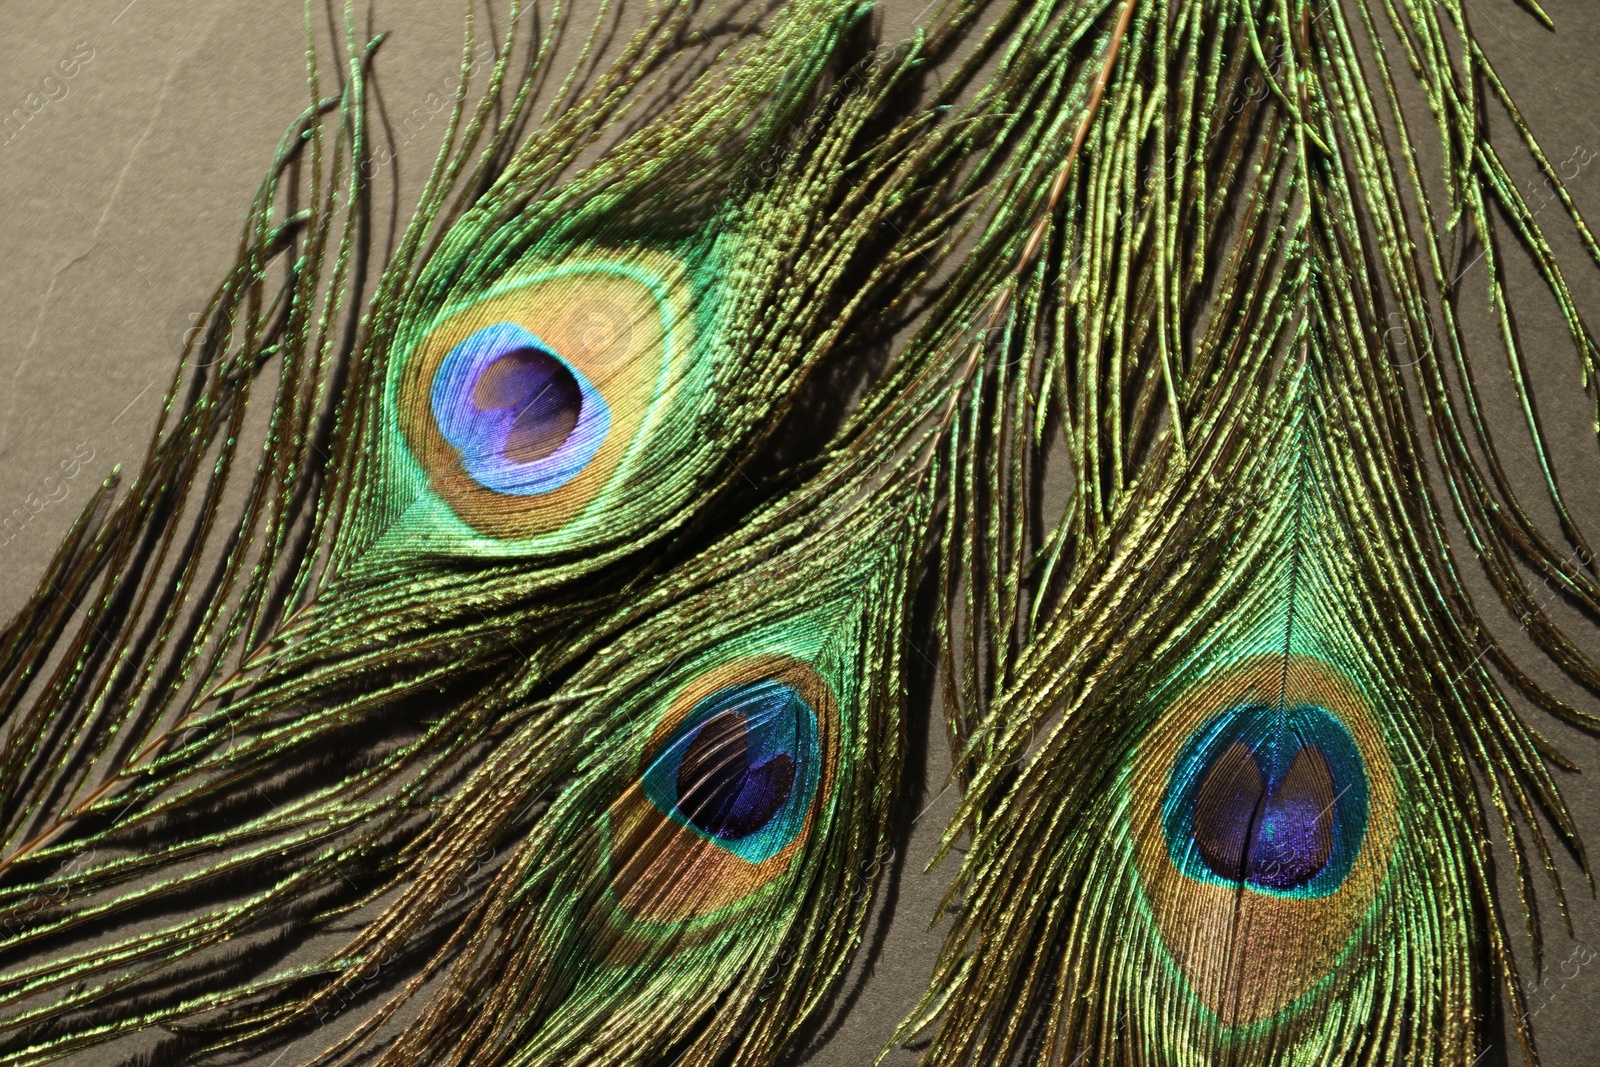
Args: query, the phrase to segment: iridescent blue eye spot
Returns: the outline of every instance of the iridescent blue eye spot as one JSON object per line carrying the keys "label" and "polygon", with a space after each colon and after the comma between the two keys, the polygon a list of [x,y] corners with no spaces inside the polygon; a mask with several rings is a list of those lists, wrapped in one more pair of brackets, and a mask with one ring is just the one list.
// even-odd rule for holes
{"label": "iridescent blue eye spot", "polygon": [[530,497],[552,491],[574,479],[595,456],[611,425],[610,407],[586,377],[527,330],[510,322],[481,328],[457,344],[440,363],[431,387],[431,411],[442,436],[459,454],[462,467],[474,481],[493,492]]}
{"label": "iridescent blue eye spot", "polygon": [[677,811],[705,835],[732,841],[747,838],[768,824],[792,794],[794,761],[788,754],[780,752],[764,762],[752,764],[749,753],[749,720],[737,712],[723,712],[701,726],[683,754],[676,773]]}
{"label": "iridescent blue eye spot", "polygon": [[1278,895],[1317,897],[1334,893],[1347,876],[1365,833],[1368,811],[1367,779],[1361,757],[1347,729],[1327,709],[1311,704],[1284,707],[1257,704],[1238,706],[1211,719],[1188,741],[1174,768],[1163,804],[1163,826],[1173,864],[1198,881],[1230,883]]}
{"label": "iridescent blue eye spot", "polygon": [[792,686],[773,680],[730,685],[699,701],[649,760],[642,775],[642,789],[653,805],[676,824],[750,862],[756,864],[780,852],[801,832],[820,777],[820,745],[816,712]]}

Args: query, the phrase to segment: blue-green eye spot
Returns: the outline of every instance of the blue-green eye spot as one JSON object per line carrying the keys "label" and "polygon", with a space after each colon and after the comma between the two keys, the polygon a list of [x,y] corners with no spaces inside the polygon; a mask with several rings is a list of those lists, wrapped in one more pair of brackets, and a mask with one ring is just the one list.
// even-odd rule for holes
{"label": "blue-green eye spot", "polygon": [[529,497],[550,492],[573,480],[595,456],[611,425],[609,406],[585,376],[527,330],[510,322],[481,328],[457,344],[443,359],[433,379],[430,398],[433,416],[442,436],[459,454],[462,467],[478,485],[498,493]]}
{"label": "blue-green eye spot", "polygon": [[1348,873],[1364,836],[1368,813],[1367,781],[1362,759],[1347,729],[1329,711],[1312,703],[1287,707],[1254,703],[1235,707],[1212,718],[1185,745],[1169,781],[1163,806],[1163,824],[1173,864],[1200,881],[1232,883],[1271,894],[1317,897],[1336,891]]}
{"label": "blue-green eye spot", "polygon": [[801,830],[820,776],[820,746],[816,713],[795,688],[771,679],[728,686],[701,700],[649,760],[641,779],[644,792],[656,808],[678,825],[754,864],[780,852]]}

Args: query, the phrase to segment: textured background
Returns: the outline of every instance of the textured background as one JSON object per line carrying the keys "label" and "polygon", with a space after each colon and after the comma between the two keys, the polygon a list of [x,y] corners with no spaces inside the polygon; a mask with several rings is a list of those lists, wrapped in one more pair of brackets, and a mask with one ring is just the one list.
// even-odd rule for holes
{"label": "textured background", "polygon": [[[29,520],[0,537],[0,617],[20,606],[90,489],[118,463],[137,463],[155,421],[182,335],[233,258],[240,221],[283,130],[304,107],[301,12],[296,0],[146,0],[42,4],[0,0],[0,117],[20,107],[30,116],[0,133],[0,517],[22,507]],[[922,872],[934,839],[954,805],[938,743],[913,752],[912,780],[921,779],[923,814],[897,849],[871,944],[830,1020],[800,1060],[817,1065],[868,1064],[924,986],[941,934],[926,925],[949,872]],[[1600,63],[1600,5],[1577,0],[1545,0],[1561,32],[1544,32],[1510,0],[1463,0],[1463,6],[1554,161],[1591,159],[1569,186],[1580,207],[1600,221]],[[429,91],[453,88],[461,29],[461,5],[427,0],[375,0],[372,25],[390,34],[379,62],[379,88],[400,130],[397,147],[402,191],[416,189],[443,132],[444,114],[428,111]],[[1537,302],[1518,322],[1533,361],[1540,409],[1579,522],[1600,538],[1600,472],[1585,399],[1554,305]],[[1535,1026],[1547,1067],[1600,1063],[1600,958],[1565,980],[1560,965],[1574,951],[1545,896],[1550,959]],[[1587,770],[1563,779],[1569,801],[1592,849],[1600,846],[1600,743],[1539,717],[1539,725]],[[1600,949],[1600,910],[1570,862],[1563,862],[1579,939]],[[1600,272],[1582,270],[1576,241],[1557,233],[1583,307],[1600,308]],[[1478,368],[1495,419],[1517,419],[1503,362]],[[882,18],[894,37],[923,15],[925,0],[882,0]],[[1533,457],[1512,450],[1505,458],[1520,484],[1533,488]],[[1513,287],[1536,285],[1522,257],[1512,255]],[[1493,343],[1487,315],[1477,306],[1476,337]],[[1531,170],[1510,150],[1515,172],[1531,191]],[[1495,1043],[1479,1062],[1502,1063],[1503,1043]],[[887,1063],[913,1064],[915,1055],[896,1050]],[[1540,220],[1560,231],[1557,206]],[[1541,678],[1570,693],[1547,669]],[[1468,274],[1462,285],[1481,306]],[[104,1052],[82,1062],[115,1062]]]}

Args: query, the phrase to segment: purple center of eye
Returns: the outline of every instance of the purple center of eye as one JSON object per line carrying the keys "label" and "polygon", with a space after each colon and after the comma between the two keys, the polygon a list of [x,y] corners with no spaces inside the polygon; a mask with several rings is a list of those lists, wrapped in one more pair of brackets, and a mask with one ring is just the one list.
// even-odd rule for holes
{"label": "purple center of eye", "polygon": [[688,821],[708,836],[737,840],[761,830],[784,805],[790,794],[794,778],[794,764],[788,755],[778,755],[752,768],[748,762],[748,725],[745,716],[727,711],[704,723],[685,753],[676,774],[677,808]]}
{"label": "purple center of eye", "polygon": [[1235,742],[1212,763],[1201,784],[1195,801],[1194,838],[1204,864],[1214,873],[1227,879],[1285,891],[1308,883],[1327,863],[1332,852],[1335,787],[1327,762],[1315,746],[1305,745],[1296,753],[1281,782],[1269,789],[1253,752],[1241,742]]}
{"label": "purple center of eye", "polygon": [[480,411],[512,408],[515,414],[503,448],[506,459],[513,464],[531,463],[553,454],[571,435],[577,425],[582,407],[582,391],[570,370],[556,357],[537,348],[521,347],[501,355],[483,369],[474,386],[471,401]]}

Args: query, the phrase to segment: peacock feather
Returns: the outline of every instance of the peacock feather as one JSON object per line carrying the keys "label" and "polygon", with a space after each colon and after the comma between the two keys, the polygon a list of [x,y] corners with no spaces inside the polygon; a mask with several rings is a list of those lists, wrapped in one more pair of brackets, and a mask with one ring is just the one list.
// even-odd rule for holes
{"label": "peacock feather", "polygon": [[[861,456],[884,453],[869,443],[842,451],[815,480],[678,570],[678,579],[648,606],[566,684],[578,698],[560,709],[561,722],[529,721],[527,747],[556,730],[583,730],[565,786],[509,856],[482,904],[481,924],[515,933],[469,947],[449,962],[451,991],[385,1049],[383,1062],[752,1063],[769,1062],[838,980],[862,931],[873,894],[860,873],[886,845],[904,745],[900,659],[913,577],[927,533],[928,483],[912,478],[878,486],[884,471]],[[548,788],[547,772],[491,764],[446,819],[462,838]]]}
{"label": "peacock feather", "polygon": [[[1506,609],[1526,619],[1538,649],[1589,689],[1595,665],[1532,599],[1527,572],[1549,577],[1592,615],[1596,572],[1548,464],[1542,489],[1560,538],[1539,531],[1494,458],[1503,436],[1483,419],[1462,330],[1460,270],[1480,247],[1493,265],[1480,276],[1528,416],[1522,432],[1546,456],[1497,259],[1494,214],[1508,218],[1568,320],[1578,382],[1589,383],[1596,348],[1540,230],[1478,120],[1483,84],[1518,118],[1460,10],[1436,5],[1125,3],[1065,7],[1061,31],[1097,41],[1074,70],[1030,73],[1039,87],[1110,75],[1080,174],[1021,307],[1000,337],[1012,361],[972,403],[943,569],[953,747],[965,792],[943,848],[967,844],[949,904],[956,918],[927,998],[900,1034],[933,1026],[927,1063],[1475,1063],[1504,1019],[1531,1061],[1534,1048],[1491,856],[1491,834],[1507,840],[1537,970],[1541,951],[1527,851],[1543,865],[1566,912],[1552,851],[1563,842],[1588,870],[1552,770],[1568,764],[1512,705],[1513,694],[1590,730],[1597,720],[1532,682],[1466,589],[1461,568],[1479,557]],[[1424,177],[1384,52],[1392,32],[1441,129],[1444,174]],[[1047,507],[1037,471],[1065,456],[1069,489]]]}

